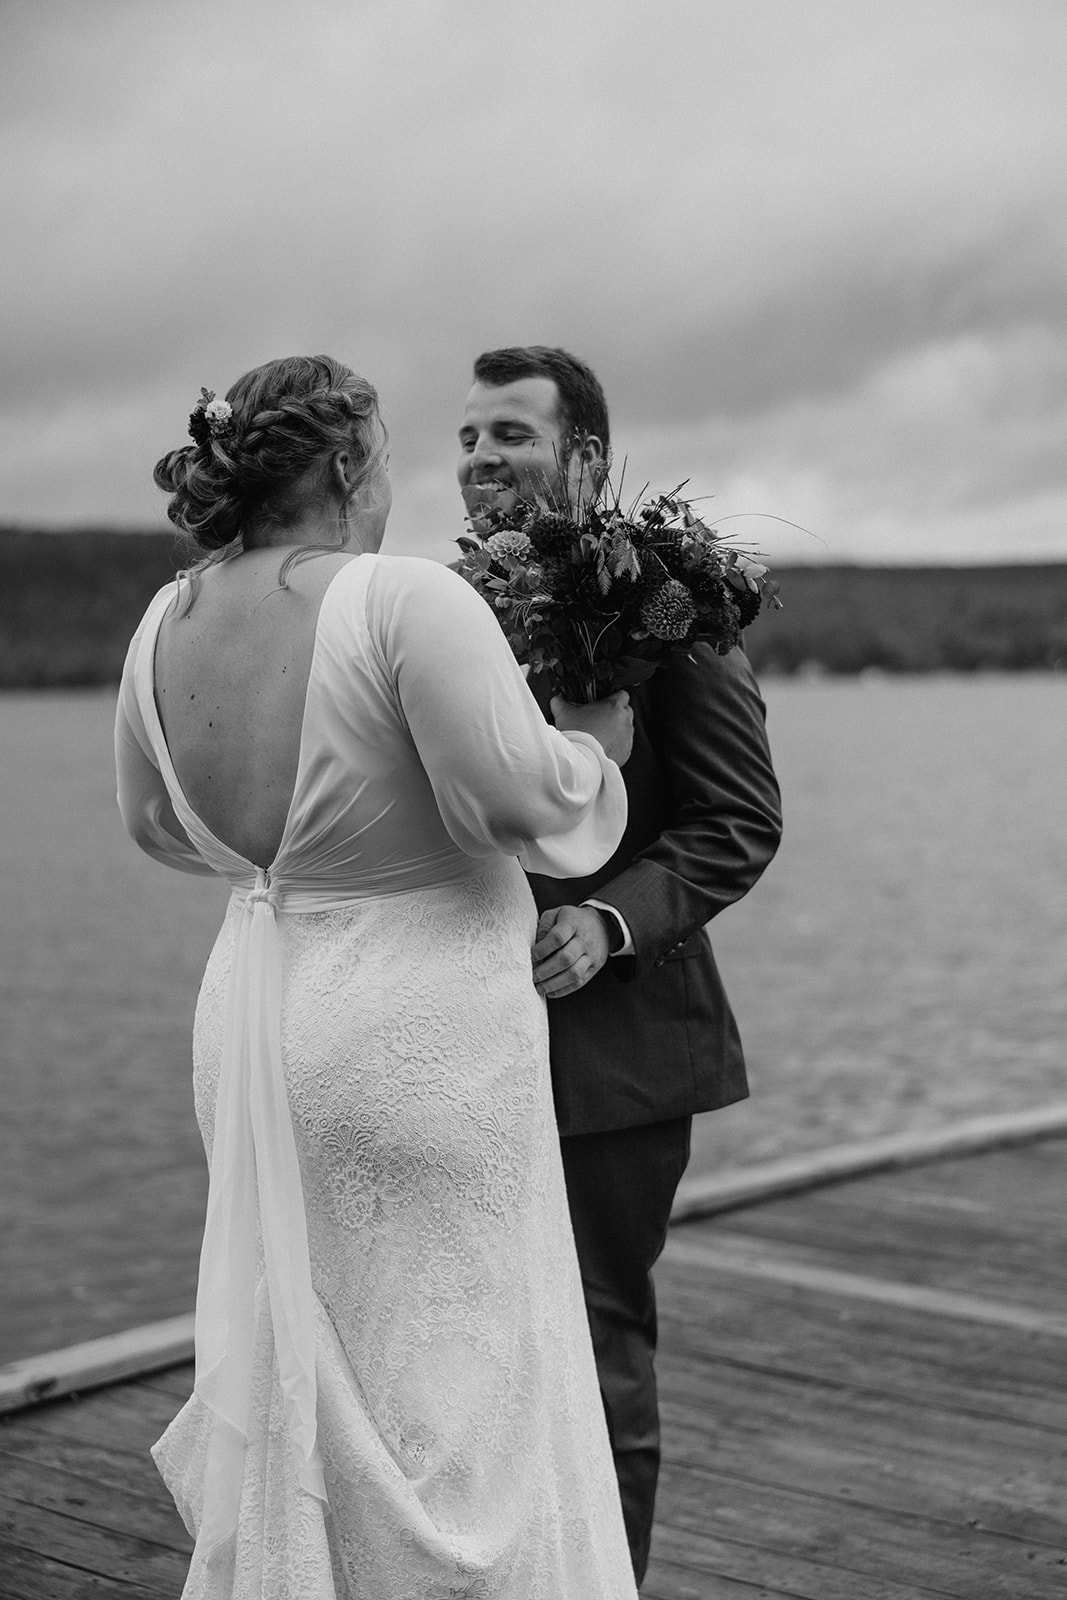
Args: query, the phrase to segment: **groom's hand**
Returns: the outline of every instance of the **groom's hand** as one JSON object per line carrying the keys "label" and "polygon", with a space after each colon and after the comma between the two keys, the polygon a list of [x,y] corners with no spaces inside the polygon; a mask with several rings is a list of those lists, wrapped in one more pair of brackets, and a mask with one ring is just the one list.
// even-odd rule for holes
{"label": "groom's hand", "polygon": [[562,906],[544,911],[538,921],[536,941],[533,947],[533,976],[536,989],[547,998],[558,998],[581,988],[604,966],[609,954],[609,940],[602,916],[595,908],[584,906]]}

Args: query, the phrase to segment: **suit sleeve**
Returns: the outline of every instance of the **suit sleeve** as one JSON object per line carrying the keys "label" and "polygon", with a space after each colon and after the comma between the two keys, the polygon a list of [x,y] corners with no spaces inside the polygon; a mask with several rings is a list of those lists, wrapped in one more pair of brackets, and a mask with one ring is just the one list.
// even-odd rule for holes
{"label": "suit sleeve", "polygon": [[759,878],[776,851],[781,835],[780,796],[766,735],[765,710],[751,666],[740,648],[720,658],[706,645],[698,645],[691,658],[677,658],[660,669],[651,684],[648,731],[666,798],[660,833],[617,874],[597,887],[596,895],[619,910],[632,933],[636,961],[612,963],[623,977],[639,972],[643,962],[658,962],[726,907],[741,899]]}

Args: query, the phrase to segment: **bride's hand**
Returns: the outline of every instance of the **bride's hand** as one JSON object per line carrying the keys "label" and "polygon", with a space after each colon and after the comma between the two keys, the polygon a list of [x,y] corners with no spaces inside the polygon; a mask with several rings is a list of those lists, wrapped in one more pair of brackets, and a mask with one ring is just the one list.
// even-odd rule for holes
{"label": "bride's hand", "polygon": [[620,766],[625,764],[631,752],[633,736],[633,715],[627,692],[623,689],[604,699],[588,704],[573,704],[556,695],[550,702],[556,727],[562,730],[582,731],[595,737],[608,756]]}

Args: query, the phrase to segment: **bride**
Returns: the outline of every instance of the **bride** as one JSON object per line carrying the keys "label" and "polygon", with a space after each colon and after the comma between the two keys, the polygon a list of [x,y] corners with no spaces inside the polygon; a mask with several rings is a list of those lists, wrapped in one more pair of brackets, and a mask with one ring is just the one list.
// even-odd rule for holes
{"label": "bride", "polygon": [[563,733],[546,725],[485,602],[442,565],[378,554],[390,501],[376,391],[341,364],[323,357],[276,360],[241,377],[222,402],[205,391],[189,422],[193,443],[161,459],[154,476],[204,559],[152,600],[128,650],[115,725],[119,806],[140,848],[175,869],[224,876],[233,893],[201,987],[194,1030],[194,1089],[211,1175],[197,1299],[195,1391],[153,1452],[195,1541],[185,1600],[634,1600],[635,1592],[570,1231],[550,1095],[545,1011],[530,976],[536,916],[522,868],[568,878],[593,872],[622,837],[631,719],[625,695],[593,707],[554,706]]}

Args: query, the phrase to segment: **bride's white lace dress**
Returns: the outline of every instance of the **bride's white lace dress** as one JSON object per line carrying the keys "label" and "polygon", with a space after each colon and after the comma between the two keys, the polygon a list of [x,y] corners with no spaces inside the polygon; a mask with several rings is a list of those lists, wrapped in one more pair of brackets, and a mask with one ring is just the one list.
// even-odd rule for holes
{"label": "bride's white lace dress", "polygon": [[222,873],[234,891],[202,985],[194,1036],[195,1102],[212,1170],[197,1309],[197,1383],[193,1396],[157,1445],[154,1456],[197,1543],[184,1596],[218,1600],[631,1600],[635,1594],[572,1243],[551,1102],[544,1004],[532,987],[530,949],[537,917],[521,866],[568,876],[589,871],[615,848],[625,818],[621,776],[592,740],[546,728],[486,606],[452,574],[429,562],[365,555],[342,567],[324,594],[308,687],[296,788],[278,857],[266,872],[231,852],[192,813],[170,761],[152,690],[155,636],[174,590],[155,598],[131,646],[121,689],[116,732],[120,804],[129,830],[148,852],[183,870]]}

